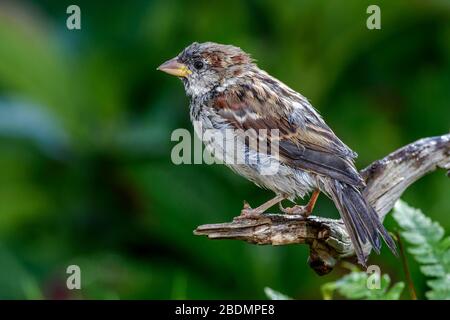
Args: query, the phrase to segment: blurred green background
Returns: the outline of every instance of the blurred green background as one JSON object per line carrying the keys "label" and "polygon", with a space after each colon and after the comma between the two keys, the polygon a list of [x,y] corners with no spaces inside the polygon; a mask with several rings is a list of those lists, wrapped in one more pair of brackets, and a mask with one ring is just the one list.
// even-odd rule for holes
{"label": "blurred green background", "polygon": [[[244,198],[256,206],[272,196],[220,165],[173,165],[170,159],[171,147],[170,134],[176,127],[192,130],[188,114],[188,101],[178,80],[156,71],[156,67],[194,41],[212,41],[237,45],[252,54],[262,68],[308,97],[339,136],[360,155],[356,165],[361,168],[401,146],[423,137],[447,133],[450,125],[450,0],[343,1],[129,1],[0,1],[0,298],[173,299],[264,298],[263,288],[267,286],[298,299],[321,298],[319,285],[339,278],[346,271],[340,267],[325,277],[318,277],[306,264],[307,246],[259,247],[235,241],[213,241],[191,234],[198,224],[228,221],[240,211]],[[440,172],[426,176],[407,190],[403,197],[409,204],[420,208],[450,231],[450,213],[449,180]],[[405,279],[399,262],[385,248],[380,256],[372,255],[370,263],[377,264],[396,281]],[[80,265],[82,275],[82,290],[66,290],[66,267],[72,264]],[[71,31],[66,28],[66,7],[71,4],[80,5],[83,29]],[[366,8],[370,3],[381,6],[382,30],[366,29]],[[316,213],[333,217],[339,216],[332,203],[321,195]],[[422,299],[426,284],[415,263],[410,260],[415,284]],[[385,224],[392,230],[397,226],[389,216]]]}

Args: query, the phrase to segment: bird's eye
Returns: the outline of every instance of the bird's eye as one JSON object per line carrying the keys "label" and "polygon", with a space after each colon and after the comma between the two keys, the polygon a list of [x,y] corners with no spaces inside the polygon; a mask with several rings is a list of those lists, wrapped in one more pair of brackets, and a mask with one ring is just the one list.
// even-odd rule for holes
{"label": "bird's eye", "polygon": [[196,61],[195,61],[193,65],[195,69],[199,70],[203,68],[204,65],[202,61],[198,60]]}

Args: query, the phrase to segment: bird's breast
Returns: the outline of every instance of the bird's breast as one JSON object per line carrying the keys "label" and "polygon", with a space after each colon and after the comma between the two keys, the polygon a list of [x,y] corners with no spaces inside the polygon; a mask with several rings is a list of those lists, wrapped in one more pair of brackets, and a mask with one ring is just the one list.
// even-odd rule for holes
{"label": "bird's breast", "polygon": [[278,157],[270,154],[262,153],[256,151],[251,148],[245,143],[245,139],[240,139],[234,129],[230,126],[226,120],[212,110],[198,105],[191,105],[191,119],[197,136],[205,145],[210,154],[215,158],[217,163],[224,164],[229,167],[235,172],[253,182],[257,185],[263,188],[269,189],[278,194],[285,194],[292,198],[301,197],[315,188],[315,178],[312,174],[286,166],[279,161]]}

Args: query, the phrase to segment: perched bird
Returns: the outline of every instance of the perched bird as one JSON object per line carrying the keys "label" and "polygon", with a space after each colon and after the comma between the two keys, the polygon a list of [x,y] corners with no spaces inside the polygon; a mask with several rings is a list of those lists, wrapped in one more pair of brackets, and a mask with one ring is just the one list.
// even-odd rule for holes
{"label": "perched bird", "polygon": [[[389,247],[396,254],[395,243],[381,223],[375,211],[368,203],[362,193],[365,184],[355,167],[354,160],[358,155],[339,139],[305,97],[259,68],[249,54],[234,46],[208,42],[191,44],[176,57],[162,64],[157,69],[181,78],[190,101],[190,117],[193,122],[199,122],[203,131],[208,129],[223,130],[233,129],[236,135],[242,135],[243,130],[256,129],[278,130],[278,155],[276,159],[279,169],[273,174],[268,175],[260,173],[269,155],[260,153],[258,149],[247,143],[238,145],[249,159],[260,159],[255,163],[225,163],[236,172],[263,188],[271,189],[276,195],[274,198],[254,209],[245,203],[241,215],[246,216],[259,215],[278,202],[283,212],[308,216],[312,211],[320,191],[332,199],[340,214],[352,241],[359,263],[365,265],[367,258],[364,248],[369,242],[378,254],[381,246],[380,235]],[[312,192],[310,200],[306,206],[296,205],[290,208],[283,208],[280,201],[287,199],[293,201],[298,197],[302,198]],[[206,146],[214,147],[218,142],[212,138],[203,140]]]}

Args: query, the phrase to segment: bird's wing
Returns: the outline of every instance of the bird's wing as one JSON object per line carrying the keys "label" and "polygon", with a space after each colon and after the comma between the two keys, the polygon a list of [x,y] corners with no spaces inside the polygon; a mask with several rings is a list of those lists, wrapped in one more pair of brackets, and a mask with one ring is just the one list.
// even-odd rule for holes
{"label": "bird's wing", "polygon": [[269,131],[273,129],[279,129],[279,149],[280,161],[286,165],[330,177],[355,186],[361,186],[365,184],[353,164],[356,154],[345,145],[326,124],[305,98],[291,90],[287,91],[283,88],[278,92],[267,89],[257,92],[259,86],[236,86],[219,94],[210,101],[209,105],[235,129],[247,130],[252,129],[256,130],[265,129]]}

